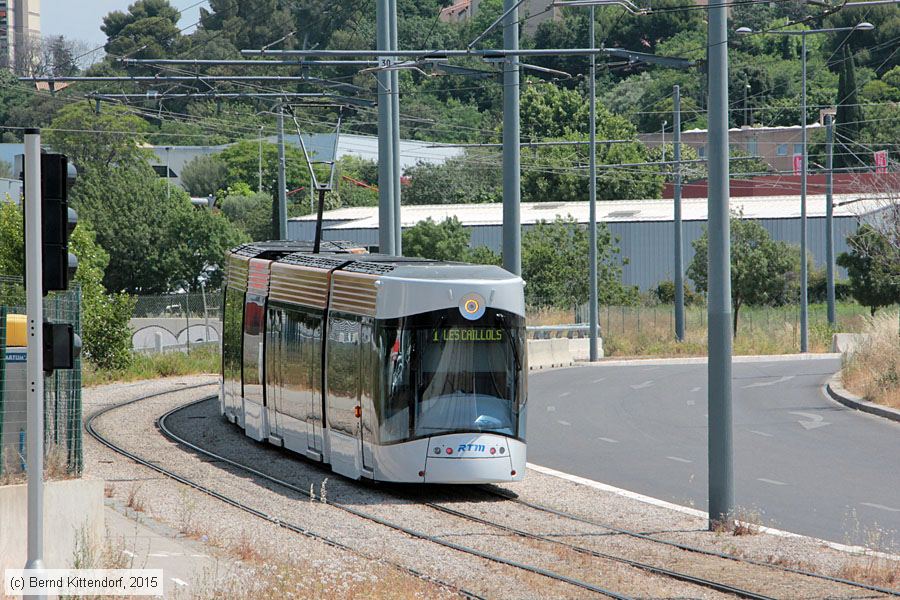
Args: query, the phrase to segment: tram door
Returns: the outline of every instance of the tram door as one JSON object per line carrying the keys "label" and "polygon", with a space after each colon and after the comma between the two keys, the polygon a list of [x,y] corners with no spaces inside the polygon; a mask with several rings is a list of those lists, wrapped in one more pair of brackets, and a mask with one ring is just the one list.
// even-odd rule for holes
{"label": "tram door", "polygon": [[369,477],[374,477],[374,463],[372,447],[375,441],[375,434],[376,418],[374,400],[376,396],[376,387],[378,379],[379,355],[374,334],[373,320],[367,317],[362,319],[360,334],[359,354],[360,374],[359,378],[360,388],[358,404],[360,419],[358,430],[363,473]]}
{"label": "tram door", "polygon": [[265,354],[264,358],[266,363],[265,374],[267,382],[265,397],[266,410],[270,441],[275,443],[282,444],[283,436],[282,427],[279,421],[279,412],[284,410],[283,405],[283,393],[285,385],[283,369],[284,365],[284,346],[285,338],[283,330],[284,311],[277,309],[269,309],[267,313]]}

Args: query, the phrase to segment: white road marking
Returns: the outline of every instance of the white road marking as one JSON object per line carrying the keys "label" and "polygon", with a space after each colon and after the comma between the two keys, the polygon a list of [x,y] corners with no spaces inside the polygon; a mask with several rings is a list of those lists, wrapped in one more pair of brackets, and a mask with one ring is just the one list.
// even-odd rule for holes
{"label": "white road marking", "polygon": [[691,406],[696,405],[696,401],[692,400],[688,400],[687,403],[687,405]]}
{"label": "white road marking", "polygon": [[790,411],[790,414],[805,417],[808,421],[797,421],[804,429],[809,430],[830,425],[830,422],[825,422],[823,417],[820,415],[802,412]]}
{"label": "white road marking", "polygon": [[128,550],[124,550],[124,548],[121,552],[126,555],[132,557],[136,556],[135,555],[134,553]]}
{"label": "white road marking", "polygon": [[766,382],[758,382],[743,386],[743,389],[771,386],[786,382],[794,378],[794,375],[789,375],[787,376],[783,376],[777,380]]}
{"label": "white road marking", "polygon": [[639,389],[643,389],[649,387],[653,385],[653,380],[648,380],[640,384],[632,385],[630,387],[635,390]]}
{"label": "white road marking", "polygon": [[198,558],[209,558],[209,556],[204,554],[192,554],[191,557]]}
{"label": "white road marking", "polygon": [[551,405],[546,407],[547,412],[554,412],[556,411],[556,407]]}
{"label": "white road marking", "polygon": [[679,457],[673,456],[668,456],[665,458],[675,461],[685,463],[692,463],[692,461],[690,460]]}
{"label": "white road marking", "polygon": [[599,383],[605,380],[605,377],[603,377],[593,380],[593,383]]}
{"label": "white road marking", "polygon": [[558,420],[558,423],[564,426],[571,426],[571,423],[563,420]]}
{"label": "white road marking", "polygon": [[169,557],[169,553],[150,553],[146,556],[150,557],[154,557],[165,558]]}
{"label": "white road marking", "polygon": [[702,388],[698,386],[691,389],[690,392],[694,393],[700,391],[701,389]]}
{"label": "white road marking", "polygon": [[564,392],[560,394],[559,395],[560,398],[565,397],[571,395],[571,392]]}
{"label": "white road marking", "polygon": [[620,443],[616,440],[611,438],[603,437],[599,437],[596,439],[610,443]]}
{"label": "white road marking", "polygon": [[775,480],[764,478],[757,478],[757,482],[758,481],[775,485],[779,485],[781,486],[788,485],[787,483]]}
{"label": "white road marking", "polygon": [[[586,478],[530,463],[526,463],[527,468],[540,473],[610,493],[642,502],[654,506],[665,508],[704,519],[708,519],[708,513],[697,509],[676,504],[606,484]],[[762,532],[786,538],[809,540],[839,551],[894,560],[900,560],[900,555],[879,552],[860,546],[853,546],[794,533],[779,529],[761,525],[758,529]],[[817,355],[798,355],[802,357],[813,357]]]}
{"label": "white road marking", "polygon": [[768,433],[756,430],[750,430],[748,431],[754,434],[766,437],[774,437],[773,434]]}
{"label": "white road marking", "polygon": [[863,505],[875,508],[892,512],[900,512],[900,508],[896,508],[890,507],[883,505],[874,503],[862,502],[861,505]]}
{"label": "white road marking", "polygon": [[186,586],[189,584],[188,583],[178,578],[174,577],[173,577],[171,578],[170,578],[173,582],[180,586]]}

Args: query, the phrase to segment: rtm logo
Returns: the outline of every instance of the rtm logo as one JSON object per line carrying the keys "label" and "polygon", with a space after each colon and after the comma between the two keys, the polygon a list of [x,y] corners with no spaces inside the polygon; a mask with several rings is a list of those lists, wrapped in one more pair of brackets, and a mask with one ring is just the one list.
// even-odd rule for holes
{"label": "rtm logo", "polygon": [[460,444],[457,450],[458,453],[467,452],[467,451],[472,452],[472,451],[477,452],[485,452],[485,445],[475,444]]}

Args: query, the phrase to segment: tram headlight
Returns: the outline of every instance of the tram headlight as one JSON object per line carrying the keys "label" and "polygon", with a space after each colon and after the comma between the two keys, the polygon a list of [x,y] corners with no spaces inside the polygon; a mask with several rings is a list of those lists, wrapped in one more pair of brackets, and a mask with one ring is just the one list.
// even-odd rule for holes
{"label": "tram headlight", "polygon": [[479,294],[473,292],[462,296],[459,305],[459,310],[462,316],[468,320],[478,320],[484,315],[486,308],[486,303],[484,298]]}

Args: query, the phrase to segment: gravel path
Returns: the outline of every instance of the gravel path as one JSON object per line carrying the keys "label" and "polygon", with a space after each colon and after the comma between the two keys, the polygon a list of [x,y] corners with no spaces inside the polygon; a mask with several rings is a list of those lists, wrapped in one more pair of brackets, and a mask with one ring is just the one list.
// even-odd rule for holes
{"label": "gravel path", "polygon": [[[548,535],[579,546],[725,582],[779,598],[871,598],[880,596],[858,589],[687,552],[611,533],[606,529],[543,513],[463,487],[420,488],[362,484],[331,474],[319,465],[263,444],[254,443],[217,414],[217,403],[205,402],[175,413],[167,424],[177,434],[227,458],[249,464],[321,497],[338,502],[447,540],[569,575],[634,597],[720,598],[720,593],[589,556],[543,541],[529,540],[498,529],[441,513],[422,504],[422,500],[434,501],[460,511],[543,536]],[[154,420],[167,410],[216,392],[215,386],[196,391],[183,391],[116,410],[99,420],[98,431],[140,456],[156,458],[165,466],[249,504],[376,557],[394,561],[488,597],[588,597],[590,592],[407,536],[304,496],[173,445],[154,428]],[[86,444],[86,463],[91,474],[117,480],[113,494],[126,499],[135,495],[150,515],[224,548],[252,548],[256,559],[276,556],[288,563],[317,572],[364,578],[388,571],[407,580],[403,596],[435,597],[452,593],[381,564],[377,565],[305,537],[292,534],[118,457],[92,440]],[[821,548],[813,542],[762,535],[736,537],[707,533],[702,519],[655,507],[530,471],[524,482],[502,486],[528,500],[616,526],[648,532],[701,547],[738,554],[835,573],[846,567],[848,556]],[[130,397],[210,380],[200,377],[123,386],[108,386],[86,391],[86,412]],[[231,579],[243,582],[246,572]],[[352,596],[355,582],[345,589]]]}

